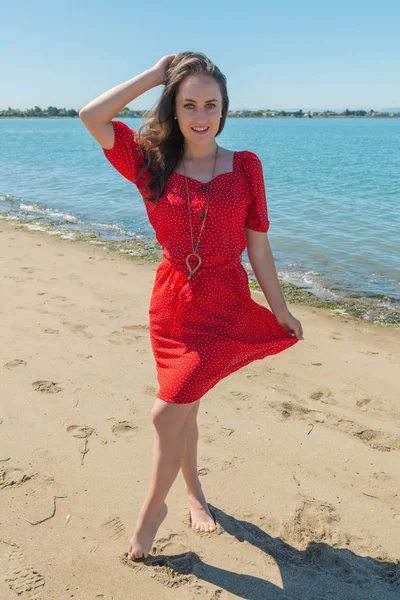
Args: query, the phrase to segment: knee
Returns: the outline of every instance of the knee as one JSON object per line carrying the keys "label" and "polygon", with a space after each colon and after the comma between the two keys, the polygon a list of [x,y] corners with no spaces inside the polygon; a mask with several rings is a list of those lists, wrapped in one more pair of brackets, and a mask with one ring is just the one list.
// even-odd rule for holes
{"label": "knee", "polygon": [[199,401],[189,404],[179,405],[165,402],[158,399],[153,407],[151,413],[152,423],[156,429],[178,429],[182,427],[187,423],[188,419],[196,418],[198,410]]}
{"label": "knee", "polygon": [[185,421],[185,415],[176,410],[174,410],[177,406],[171,406],[166,403],[165,402],[165,406],[156,406],[152,408],[151,414],[152,422],[154,426],[157,430],[175,429],[179,428],[183,426]]}
{"label": "knee", "polygon": [[185,423],[193,425],[191,424],[197,423],[197,417],[199,409],[199,401],[195,402],[194,402],[187,414],[185,419]]}

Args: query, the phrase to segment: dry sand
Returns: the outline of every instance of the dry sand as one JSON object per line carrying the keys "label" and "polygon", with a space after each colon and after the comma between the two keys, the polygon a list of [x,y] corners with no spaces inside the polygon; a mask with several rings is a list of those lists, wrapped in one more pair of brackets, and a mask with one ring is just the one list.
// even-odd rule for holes
{"label": "dry sand", "polygon": [[[50,600],[208,599],[244,598],[253,600],[395,599],[400,597],[400,475],[399,330],[385,328],[308,307],[289,306],[302,323],[305,339],[283,353],[251,364],[220,382],[202,398],[199,415],[199,472],[206,497],[219,523],[216,533],[202,534],[190,529],[187,498],[181,473],[168,494],[169,513],[158,533],[148,560],[132,563],[125,556],[138,513],[148,490],[154,434],[150,416],[157,388],[148,330],[148,306],[157,264],[135,260],[83,243],[74,243],[0,222],[1,291],[0,440],[0,599]],[[253,299],[265,305],[264,296],[253,292]]]}

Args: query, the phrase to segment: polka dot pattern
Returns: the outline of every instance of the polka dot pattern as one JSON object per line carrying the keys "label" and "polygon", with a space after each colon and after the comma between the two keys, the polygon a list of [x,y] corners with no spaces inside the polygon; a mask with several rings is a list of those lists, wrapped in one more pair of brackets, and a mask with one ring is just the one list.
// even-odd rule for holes
{"label": "polka dot pattern", "polygon": [[[281,326],[272,312],[251,299],[248,276],[241,262],[241,256],[246,247],[245,227],[262,232],[268,232],[269,222],[262,164],[257,155],[250,151],[236,151],[233,158],[233,171],[219,174],[213,179],[208,215],[200,242],[202,263],[192,280],[187,279],[188,272],[185,260],[191,249],[190,228],[184,175],[175,172],[171,175],[157,204],[144,201],[149,221],[163,250],[163,259],[157,268],[149,308],[149,324],[152,349],[156,364],[159,387],[157,397],[171,403],[189,403],[198,400],[220,380],[249,363],[281,352],[299,341]],[[105,156],[119,173],[136,185],[144,200],[146,196],[144,183],[149,175],[146,171],[140,181],[135,181],[144,158],[136,139],[136,132],[120,121],[113,121],[115,140],[112,150],[103,149]],[[202,215],[205,211],[209,184],[188,177],[192,214],[193,236],[196,243],[202,224]]]}

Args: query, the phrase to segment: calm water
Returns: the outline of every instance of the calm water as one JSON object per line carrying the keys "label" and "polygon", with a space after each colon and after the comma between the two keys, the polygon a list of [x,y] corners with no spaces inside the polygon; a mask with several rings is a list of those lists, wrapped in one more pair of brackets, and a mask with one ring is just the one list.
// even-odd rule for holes
{"label": "calm water", "polygon": [[[234,150],[248,149],[257,153],[263,164],[271,226],[269,236],[280,278],[304,287],[322,297],[367,296],[383,303],[382,295],[400,302],[399,246],[400,213],[400,119],[267,119],[228,119],[223,133],[218,139],[219,144]],[[138,190],[111,167],[98,144],[87,131],[79,119],[0,119],[0,218],[19,217],[32,219],[32,225],[51,220],[59,229],[100,231],[103,239],[124,239],[137,236],[144,241],[156,241]],[[140,119],[125,119],[127,125],[137,130]],[[249,259],[245,252],[243,258],[245,266]]]}

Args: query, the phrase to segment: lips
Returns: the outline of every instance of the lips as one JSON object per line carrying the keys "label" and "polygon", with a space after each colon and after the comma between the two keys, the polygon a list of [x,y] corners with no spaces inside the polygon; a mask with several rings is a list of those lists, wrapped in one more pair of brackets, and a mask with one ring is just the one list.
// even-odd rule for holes
{"label": "lips", "polygon": [[205,129],[201,131],[198,131],[192,127],[191,130],[200,135],[203,134],[207,133],[207,132],[209,129],[209,127],[208,127]]}

